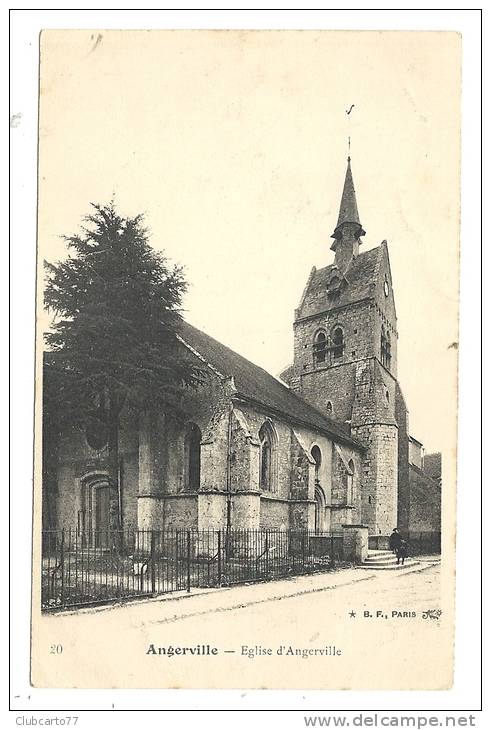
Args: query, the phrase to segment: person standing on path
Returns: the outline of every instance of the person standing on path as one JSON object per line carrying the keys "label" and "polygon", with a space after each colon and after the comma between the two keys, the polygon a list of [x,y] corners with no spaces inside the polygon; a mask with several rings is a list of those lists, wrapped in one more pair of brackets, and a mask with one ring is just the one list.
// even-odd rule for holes
{"label": "person standing on path", "polygon": [[405,540],[401,539],[401,541],[396,551],[397,559],[397,564],[401,564],[404,565],[405,558],[408,556],[408,546]]}
{"label": "person standing on path", "polygon": [[390,550],[397,554],[397,551],[402,541],[402,537],[398,530],[398,527],[394,528],[389,540],[389,546]]}

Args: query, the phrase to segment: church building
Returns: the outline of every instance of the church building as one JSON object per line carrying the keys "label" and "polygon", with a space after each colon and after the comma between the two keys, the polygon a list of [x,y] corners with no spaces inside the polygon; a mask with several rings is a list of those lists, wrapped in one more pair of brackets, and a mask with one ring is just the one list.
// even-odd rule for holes
{"label": "church building", "polygon": [[[201,387],[183,390],[181,414],[155,412],[122,415],[119,441],[120,469],[118,487],[109,484],[107,444],[91,442],[90,434],[79,427],[56,429],[56,413],[43,431],[43,528],[73,527],[103,532],[109,526],[112,503],[118,505],[118,524],[125,528],[179,529],[260,528],[342,531],[345,526],[366,525],[370,535],[389,535],[396,525],[410,531],[413,508],[409,451],[408,412],[397,378],[397,321],[387,242],[364,252],[360,251],[365,233],[360,222],[349,157],[337,224],[332,235],[334,262],[321,269],[312,269],[294,316],[294,362],[277,378],[184,321],[177,337],[187,357],[200,364],[205,376]],[[418,488],[437,493],[441,486],[436,478],[423,479],[418,472]],[[439,510],[434,509],[428,526],[439,531]]]}

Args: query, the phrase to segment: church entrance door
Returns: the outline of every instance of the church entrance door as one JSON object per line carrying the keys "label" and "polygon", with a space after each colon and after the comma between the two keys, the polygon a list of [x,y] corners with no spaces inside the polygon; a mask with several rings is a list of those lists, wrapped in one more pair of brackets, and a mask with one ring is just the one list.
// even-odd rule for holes
{"label": "church entrance door", "polygon": [[104,484],[94,489],[95,495],[95,546],[103,548],[110,547],[110,505],[112,488],[107,484]]}

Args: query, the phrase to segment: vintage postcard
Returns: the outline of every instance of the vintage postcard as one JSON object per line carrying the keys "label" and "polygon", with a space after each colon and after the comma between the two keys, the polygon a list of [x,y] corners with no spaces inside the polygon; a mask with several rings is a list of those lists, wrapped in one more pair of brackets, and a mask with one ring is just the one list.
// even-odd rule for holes
{"label": "vintage postcard", "polygon": [[95,30],[43,30],[40,41],[37,363],[31,682],[37,688],[215,688],[448,690],[453,684],[458,321],[459,298],[461,38],[456,32],[241,31]]}

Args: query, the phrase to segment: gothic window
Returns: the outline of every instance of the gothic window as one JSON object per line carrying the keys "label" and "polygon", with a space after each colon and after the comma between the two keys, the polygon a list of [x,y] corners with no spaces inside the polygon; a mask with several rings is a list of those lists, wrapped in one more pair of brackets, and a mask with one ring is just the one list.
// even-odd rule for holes
{"label": "gothic window", "polygon": [[314,460],[315,464],[315,480],[318,484],[320,480],[320,468],[322,459],[320,450],[318,446],[314,445],[311,450],[311,455]]}
{"label": "gothic window", "polygon": [[315,501],[314,524],[314,528],[316,532],[320,532],[325,530],[325,517],[326,509],[325,498],[322,489],[316,485],[314,495]]}
{"label": "gothic window", "polygon": [[334,359],[339,359],[343,357],[344,345],[344,338],[343,331],[340,326],[336,326],[333,331],[332,336],[332,353]]}
{"label": "gothic window", "polygon": [[260,487],[265,490],[273,491],[273,479],[274,449],[275,443],[273,430],[269,422],[265,422],[262,426],[259,432],[260,450]]}
{"label": "gothic window", "polygon": [[328,415],[331,416],[333,412],[333,406],[331,401],[328,401],[326,406],[326,410]]}
{"label": "gothic window", "polygon": [[347,484],[346,501],[347,505],[352,505],[353,501],[353,491],[354,467],[354,463],[352,459],[348,463],[349,470],[347,474]]}
{"label": "gothic window", "polygon": [[326,335],[323,331],[319,331],[315,337],[314,342],[314,363],[323,363],[326,361],[327,353],[327,340]]}
{"label": "gothic window", "polygon": [[194,423],[189,423],[186,428],[185,441],[185,464],[186,474],[185,485],[187,490],[192,491],[198,491],[200,484],[200,475],[201,445],[202,435],[198,426]]}

